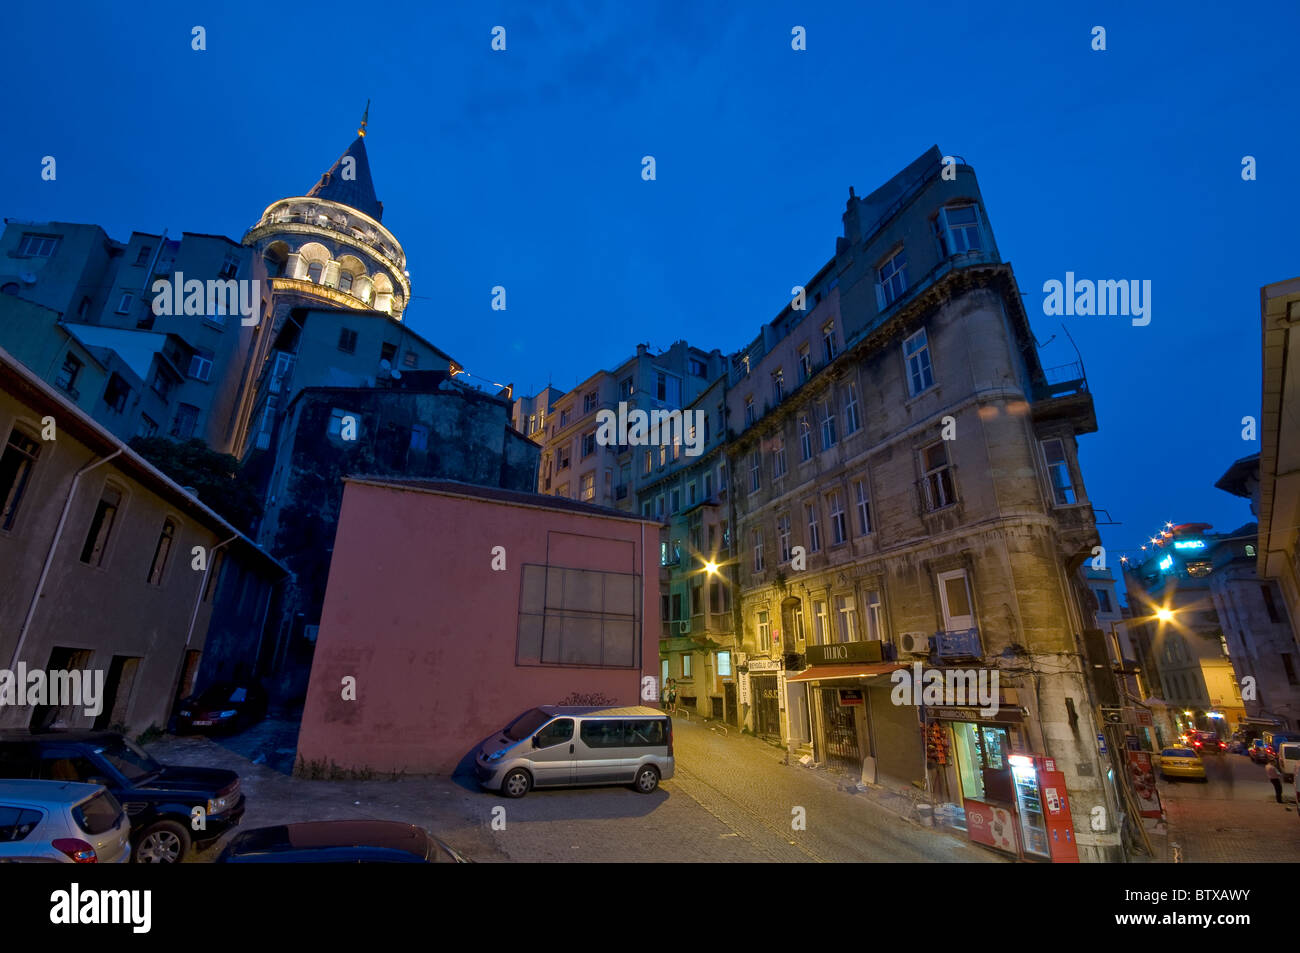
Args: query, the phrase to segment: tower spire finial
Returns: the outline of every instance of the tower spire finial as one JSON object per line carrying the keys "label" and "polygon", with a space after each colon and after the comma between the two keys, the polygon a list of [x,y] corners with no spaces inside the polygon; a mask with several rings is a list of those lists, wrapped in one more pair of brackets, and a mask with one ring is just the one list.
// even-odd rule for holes
{"label": "tower spire finial", "polygon": [[368,99],[364,114],[360,126],[357,131],[358,136],[363,139],[366,135],[366,128],[368,120],[368,109],[369,111],[370,100]]}

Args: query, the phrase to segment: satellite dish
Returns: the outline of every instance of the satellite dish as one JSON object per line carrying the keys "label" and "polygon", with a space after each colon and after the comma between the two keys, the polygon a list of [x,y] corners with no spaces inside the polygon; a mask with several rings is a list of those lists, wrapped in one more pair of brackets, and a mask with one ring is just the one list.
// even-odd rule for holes
{"label": "satellite dish", "polygon": [[387,359],[381,359],[379,366],[381,370],[388,371],[391,369],[391,362]]}
{"label": "satellite dish", "polygon": [[29,271],[20,273],[19,278],[25,284],[31,285],[35,283],[37,279],[35,273]]}
{"label": "satellite dish", "polygon": [[391,372],[391,378],[394,380],[398,380],[403,376],[399,370],[393,369]]}

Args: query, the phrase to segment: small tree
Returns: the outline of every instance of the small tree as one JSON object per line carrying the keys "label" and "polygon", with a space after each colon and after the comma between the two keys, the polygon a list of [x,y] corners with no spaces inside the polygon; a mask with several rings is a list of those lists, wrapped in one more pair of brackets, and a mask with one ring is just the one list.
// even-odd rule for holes
{"label": "small tree", "polygon": [[133,450],[181,486],[193,488],[201,501],[241,531],[249,533],[254,522],[262,514],[263,508],[249,481],[244,479],[241,464],[235,456],[214,451],[198,438],[180,442],[163,437],[134,437],[129,444]]}

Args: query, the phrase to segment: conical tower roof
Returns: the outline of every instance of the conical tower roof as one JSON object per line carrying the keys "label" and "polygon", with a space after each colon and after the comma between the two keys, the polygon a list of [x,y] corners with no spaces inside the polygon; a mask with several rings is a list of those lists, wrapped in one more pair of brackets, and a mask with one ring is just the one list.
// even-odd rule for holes
{"label": "conical tower roof", "polygon": [[364,141],[367,121],[364,117],[357,137],[307,195],[337,202],[358,210],[381,221],[383,206],[376,196]]}

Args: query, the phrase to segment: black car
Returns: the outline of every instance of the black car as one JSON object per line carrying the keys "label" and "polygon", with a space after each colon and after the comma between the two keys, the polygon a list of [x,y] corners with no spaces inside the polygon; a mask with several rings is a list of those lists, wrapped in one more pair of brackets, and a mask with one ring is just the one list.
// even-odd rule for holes
{"label": "black car", "polygon": [[[50,733],[0,734],[0,777],[75,781],[102,784],[121,802],[130,818],[134,861],[175,864],[183,859],[192,843],[202,850],[238,824],[246,808],[237,773],[222,769],[166,765],[159,763],[128,739],[111,732]],[[203,830],[192,830],[196,807],[203,810]]]}
{"label": "black car", "polygon": [[176,720],[176,732],[181,733],[194,731],[214,733],[238,731],[256,724],[264,718],[267,712],[268,700],[266,692],[256,683],[217,683],[197,695],[183,700],[180,704]]}
{"label": "black car", "polygon": [[440,840],[417,826],[397,822],[373,820],[336,820],[298,823],[242,831],[231,840],[217,859],[218,863],[468,863],[468,859]]}

